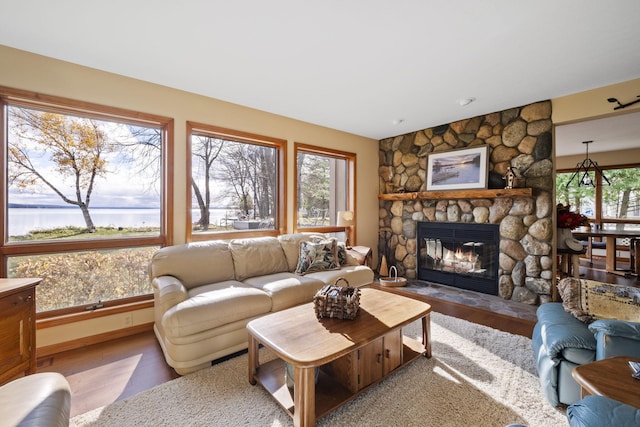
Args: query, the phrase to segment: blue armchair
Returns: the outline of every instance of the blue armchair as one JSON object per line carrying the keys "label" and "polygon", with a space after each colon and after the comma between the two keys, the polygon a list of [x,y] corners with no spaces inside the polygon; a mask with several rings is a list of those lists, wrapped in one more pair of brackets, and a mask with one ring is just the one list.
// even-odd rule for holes
{"label": "blue armchair", "polygon": [[640,357],[640,323],[629,322],[617,320],[598,320],[588,325],[575,318],[572,314],[565,311],[561,303],[547,303],[540,306],[537,311],[538,320],[533,331],[532,344],[538,374],[543,392],[550,403],[554,406],[561,404],[571,405],[581,399],[580,387],[571,375],[573,368],[579,365],[614,356],[631,356]]}

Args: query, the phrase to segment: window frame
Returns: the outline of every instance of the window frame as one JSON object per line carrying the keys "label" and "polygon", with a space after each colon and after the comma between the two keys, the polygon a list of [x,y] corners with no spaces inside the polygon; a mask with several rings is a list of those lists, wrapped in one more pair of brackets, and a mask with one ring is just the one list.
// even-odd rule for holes
{"label": "window frame", "polygon": [[[286,164],[287,140],[255,134],[191,121],[186,121],[186,140],[187,144],[186,167],[186,241],[225,240],[229,239],[268,236],[275,236],[286,233],[286,204],[287,198],[286,185],[287,181]],[[194,134],[204,136],[223,139],[236,142],[263,146],[275,149],[277,154],[276,177],[276,191],[277,195],[276,206],[276,214],[274,218],[274,229],[261,229],[241,231],[213,231],[198,233],[193,233],[192,227],[193,221],[192,213],[193,207],[193,191],[191,183],[192,177],[192,138]]]}
{"label": "window frame", "polygon": [[[293,207],[294,223],[294,232],[311,232],[328,233],[345,232],[345,226],[331,226],[303,227],[298,227],[298,153],[301,152],[319,156],[331,157],[346,161],[346,172],[345,174],[347,182],[346,189],[346,210],[354,212],[354,218],[357,218],[356,207],[356,186],[355,182],[356,172],[356,163],[357,157],[356,153],[349,152],[296,142],[294,144],[294,195]],[[357,220],[352,228],[351,235],[351,242],[355,245],[357,241]]]}
{"label": "window frame", "polygon": [[[7,268],[8,258],[13,256],[43,255],[60,253],[110,249],[122,249],[155,246],[168,246],[173,244],[173,181],[169,179],[172,175],[174,136],[174,118],[167,117],[61,97],[0,86],[0,143],[2,147],[0,154],[0,184],[3,189],[0,199],[0,207],[5,214],[8,208],[7,155],[7,109],[9,105],[48,111],[59,114],[78,115],[89,118],[143,126],[157,126],[162,133],[162,148],[160,170],[161,177],[160,212],[160,233],[156,236],[130,237],[118,237],[99,239],[76,239],[53,241],[8,242],[6,216],[0,227],[0,276],[7,277]],[[38,313],[38,319],[45,319],[65,314],[82,313],[87,311],[87,306],[76,306]],[[105,306],[110,307],[152,300],[153,294],[141,295],[105,302]]]}

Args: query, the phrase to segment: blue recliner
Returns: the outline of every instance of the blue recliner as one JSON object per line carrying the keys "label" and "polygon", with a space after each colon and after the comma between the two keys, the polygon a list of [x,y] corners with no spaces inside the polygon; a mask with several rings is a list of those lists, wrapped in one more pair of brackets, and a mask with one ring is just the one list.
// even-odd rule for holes
{"label": "blue recliner", "polygon": [[565,311],[561,303],[547,303],[540,306],[537,311],[538,320],[533,331],[532,344],[538,374],[543,392],[550,403],[554,406],[561,404],[571,405],[581,399],[580,387],[571,375],[574,367],[600,359],[617,356],[631,356],[640,357],[640,323],[629,322],[617,320],[597,320],[588,325],[575,318],[572,314]]}

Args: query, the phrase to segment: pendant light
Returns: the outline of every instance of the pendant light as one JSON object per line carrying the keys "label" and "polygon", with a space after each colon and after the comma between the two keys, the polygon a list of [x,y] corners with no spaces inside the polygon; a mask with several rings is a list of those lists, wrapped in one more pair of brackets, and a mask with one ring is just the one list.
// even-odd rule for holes
{"label": "pendant light", "polygon": [[586,145],[586,157],[584,161],[576,166],[576,169],[570,179],[566,186],[568,188],[576,177],[578,178],[578,186],[596,186],[595,180],[591,179],[588,172],[592,170],[597,174],[599,173],[607,184],[611,186],[610,182],[596,162],[592,161],[589,157],[588,152],[588,145],[594,141],[589,141],[585,141],[581,142]]}

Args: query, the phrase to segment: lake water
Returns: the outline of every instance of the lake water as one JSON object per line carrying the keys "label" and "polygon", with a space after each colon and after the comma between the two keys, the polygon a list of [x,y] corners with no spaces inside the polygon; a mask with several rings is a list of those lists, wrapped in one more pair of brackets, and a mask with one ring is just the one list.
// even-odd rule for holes
{"label": "lake water", "polygon": [[[33,230],[42,230],[68,226],[84,227],[86,225],[80,209],[68,208],[9,208],[8,223],[9,236],[15,236],[24,235]],[[90,210],[93,221],[96,226],[109,227],[160,227],[160,209],[117,209],[101,208]],[[233,214],[233,212],[222,209],[212,209],[210,213],[210,220],[212,224],[220,224],[220,220]],[[199,219],[199,210],[193,210],[192,215],[193,222]]]}
{"label": "lake water", "polygon": [[479,181],[480,170],[479,166],[473,163],[468,163],[466,164],[458,165],[451,169],[451,173],[447,175],[443,173],[444,177],[438,181],[438,185],[449,184],[458,184],[475,183]]}

